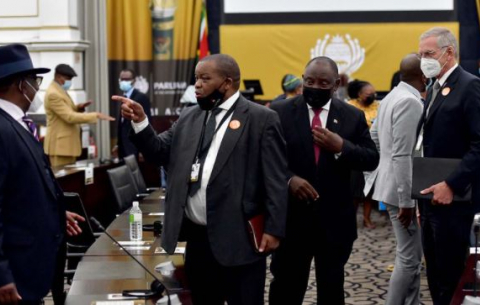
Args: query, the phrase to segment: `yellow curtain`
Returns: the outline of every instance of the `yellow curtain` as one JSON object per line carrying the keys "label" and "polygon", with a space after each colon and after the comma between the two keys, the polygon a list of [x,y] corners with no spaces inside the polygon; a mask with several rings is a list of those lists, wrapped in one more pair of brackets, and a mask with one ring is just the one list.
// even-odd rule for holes
{"label": "yellow curtain", "polygon": [[107,15],[108,59],[113,60],[137,61],[152,60],[152,23],[149,0],[107,0]]}

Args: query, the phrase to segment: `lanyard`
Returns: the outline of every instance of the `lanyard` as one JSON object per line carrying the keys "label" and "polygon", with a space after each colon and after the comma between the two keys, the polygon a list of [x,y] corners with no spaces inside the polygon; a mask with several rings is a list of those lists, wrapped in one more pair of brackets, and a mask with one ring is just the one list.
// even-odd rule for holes
{"label": "lanyard", "polygon": [[[238,102],[237,100],[231,107],[224,116],[218,125],[214,132],[212,137],[209,142],[206,146],[206,150],[208,150],[214,137],[223,124],[230,116],[234,111]],[[197,147],[196,156],[196,160],[198,160],[200,155],[204,155],[205,151],[201,151],[201,146],[202,148],[205,134],[206,123],[207,125],[208,112],[207,112],[204,119],[201,135],[201,141],[200,141],[198,146]]]}

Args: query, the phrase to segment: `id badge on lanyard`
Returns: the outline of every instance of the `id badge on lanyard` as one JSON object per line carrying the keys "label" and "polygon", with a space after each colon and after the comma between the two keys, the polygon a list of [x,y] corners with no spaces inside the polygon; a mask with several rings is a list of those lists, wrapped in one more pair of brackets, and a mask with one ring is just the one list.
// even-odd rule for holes
{"label": "id badge on lanyard", "polygon": [[190,182],[196,182],[199,180],[199,176],[201,164],[199,163],[199,159],[197,158],[194,164],[192,164],[190,180]]}

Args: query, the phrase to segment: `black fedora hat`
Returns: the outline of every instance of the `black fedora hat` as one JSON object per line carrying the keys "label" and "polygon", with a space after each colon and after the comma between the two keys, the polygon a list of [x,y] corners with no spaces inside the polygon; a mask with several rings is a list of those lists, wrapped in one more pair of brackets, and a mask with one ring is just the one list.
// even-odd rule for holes
{"label": "black fedora hat", "polygon": [[39,74],[47,73],[51,70],[47,68],[34,68],[29,54],[27,49],[24,45],[20,44],[8,44],[10,45],[0,46],[0,79],[2,79],[14,75],[22,73],[26,73]]}

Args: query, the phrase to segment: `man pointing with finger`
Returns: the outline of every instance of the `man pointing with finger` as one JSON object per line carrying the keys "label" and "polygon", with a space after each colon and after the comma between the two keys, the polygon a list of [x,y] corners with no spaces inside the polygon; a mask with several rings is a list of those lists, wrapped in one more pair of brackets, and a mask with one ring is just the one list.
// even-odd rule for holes
{"label": "man pointing with finger", "polygon": [[[250,305],[263,304],[266,272],[266,254],[278,247],[280,238],[284,237],[286,220],[287,188],[285,142],[282,136],[280,123],[277,113],[247,100],[239,94],[240,70],[235,60],[228,55],[216,54],[202,59],[195,68],[195,89],[198,105],[185,109],[176,123],[171,129],[157,136],[151,126],[140,104],[123,97],[115,96],[114,99],[122,101],[122,115],[133,122],[134,135],[132,141],[147,160],[153,163],[165,166],[168,172],[168,180],[165,207],[165,225],[162,237],[162,247],[172,255],[178,240],[187,240],[185,266],[194,305],[223,305],[226,300],[228,304]],[[264,233],[257,253],[248,233],[247,221],[257,215],[264,215]]]}
{"label": "man pointing with finger", "polygon": [[352,194],[350,190],[350,175],[352,170],[366,171],[375,169],[379,160],[379,155],[370,135],[364,114],[355,108],[332,97],[340,82],[336,63],[327,57],[316,57],[307,64],[303,77],[303,95],[274,104],[271,108],[279,113],[287,145],[289,180],[289,207],[287,219],[287,236],[273,256],[271,270],[274,276],[270,291],[270,304],[275,305],[281,304],[298,305],[302,303],[307,286],[312,258],[315,259],[318,304],[338,305],[344,303],[344,266],[350,255],[353,243],[357,236],[355,211]]}

